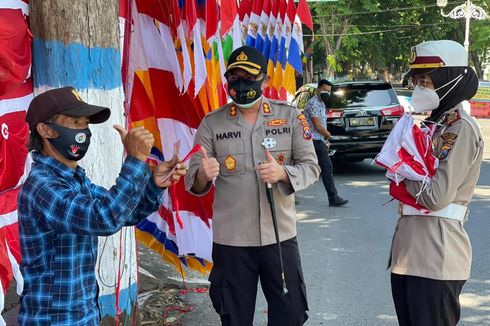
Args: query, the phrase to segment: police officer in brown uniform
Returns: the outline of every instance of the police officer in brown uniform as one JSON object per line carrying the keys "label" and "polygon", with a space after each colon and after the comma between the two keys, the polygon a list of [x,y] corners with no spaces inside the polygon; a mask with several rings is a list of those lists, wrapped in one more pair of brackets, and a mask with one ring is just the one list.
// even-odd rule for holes
{"label": "police officer in brown uniform", "polygon": [[[199,196],[208,193],[214,181],[215,187],[213,226],[213,268],[210,275],[210,297],[223,325],[252,325],[259,279],[268,304],[268,325],[292,326],[302,325],[307,318],[307,304],[305,287],[296,237],[296,215],[293,192],[304,189],[318,179],[320,171],[311,138],[311,131],[304,117],[295,107],[280,101],[272,101],[261,95],[268,81],[266,60],[262,53],[251,47],[244,46],[235,50],[230,56],[225,76],[228,82],[228,92],[232,102],[208,114],[201,123],[196,133],[195,142],[202,145],[202,152],[191,159],[187,177],[185,181],[187,190]],[[265,183],[272,184],[279,235],[288,293],[284,295],[282,290],[281,271],[270,207],[266,196]]]}
{"label": "police officer in brown uniform", "polygon": [[408,205],[401,205],[399,218],[393,239],[390,265],[392,292],[398,319],[400,325],[433,326],[443,326],[456,325],[460,318],[460,307],[459,298],[463,285],[470,275],[472,253],[470,240],[463,226],[468,217],[468,209],[479,175],[483,152],[483,144],[482,135],[476,121],[463,110],[462,101],[471,99],[476,93],[478,86],[478,80],[473,69],[467,66],[467,54],[462,45],[452,41],[442,40],[425,42],[414,47],[410,72],[415,88],[412,97],[411,105],[416,112],[431,112],[430,117],[425,121],[425,125],[434,128],[433,141],[434,154],[439,158],[439,164],[431,182],[431,186],[424,189],[421,182],[404,180],[406,188],[410,194],[418,199],[418,203],[431,211],[420,211]]}

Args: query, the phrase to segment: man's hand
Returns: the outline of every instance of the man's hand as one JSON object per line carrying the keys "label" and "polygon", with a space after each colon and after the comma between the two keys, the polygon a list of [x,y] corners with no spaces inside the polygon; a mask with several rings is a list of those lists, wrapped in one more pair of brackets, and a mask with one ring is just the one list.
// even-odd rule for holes
{"label": "man's hand", "polygon": [[154,181],[157,186],[161,188],[169,187],[169,186],[178,182],[182,176],[186,175],[186,169],[185,164],[178,159],[177,155],[174,155],[172,159],[173,160],[161,162],[153,171],[153,175]]}
{"label": "man's hand", "polygon": [[145,161],[149,155],[154,143],[154,139],[151,132],[147,130],[142,126],[131,129],[129,132],[125,130],[125,128],[120,125],[114,125],[113,128],[117,130],[120,135],[124,147],[127,154],[135,157],[140,160]]}
{"label": "man's hand", "polygon": [[259,171],[261,178],[264,183],[272,183],[270,184],[276,183],[279,181],[287,181],[288,177],[284,167],[280,165],[267,149],[265,150],[267,161],[256,166],[256,170]]}
{"label": "man's hand", "polygon": [[215,157],[208,158],[206,149],[203,147],[201,147],[201,156],[202,154],[200,165],[197,176],[197,178],[200,184],[206,184],[212,180],[219,175],[219,164]]}

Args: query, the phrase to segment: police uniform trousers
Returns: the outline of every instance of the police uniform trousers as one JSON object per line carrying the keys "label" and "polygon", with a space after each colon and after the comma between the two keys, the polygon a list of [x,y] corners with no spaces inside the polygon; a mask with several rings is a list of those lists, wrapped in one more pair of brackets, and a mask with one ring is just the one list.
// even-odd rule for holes
{"label": "police uniform trousers", "polygon": [[295,326],[302,325],[308,317],[307,310],[306,290],[303,278],[297,240],[294,238],[281,242],[286,281],[288,293],[283,295],[281,272],[277,244],[257,247],[242,247],[230,246],[213,243],[213,267],[209,277],[210,285],[209,294],[215,310],[220,315],[222,326],[251,326],[253,323],[258,284],[259,280],[268,305],[267,311],[268,315],[268,326]]}
{"label": "police uniform trousers", "polygon": [[315,151],[318,159],[318,163],[321,168],[321,176],[324,187],[327,192],[329,201],[332,201],[337,195],[337,191],[334,183],[333,170],[333,165],[330,158],[328,154],[328,148],[324,142],[320,140],[313,140]]}
{"label": "police uniform trousers", "polygon": [[461,310],[459,300],[459,296],[465,281],[463,280],[445,281],[407,275],[400,275],[391,273],[391,278],[392,294],[399,323],[400,326],[453,326],[457,324],[460,318]]}

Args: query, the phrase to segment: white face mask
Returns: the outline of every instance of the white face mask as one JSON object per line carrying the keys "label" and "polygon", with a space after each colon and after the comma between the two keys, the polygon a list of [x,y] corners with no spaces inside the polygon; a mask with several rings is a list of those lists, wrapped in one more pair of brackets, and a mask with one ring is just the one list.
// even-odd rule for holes
{"label": "white face mask", "polygon": [[416,113],[429,112],[437,108],[439,105],[440,100],[435,90],[425,87],[421,87],[417,85],[414,89],[413,92],[410,103],[411,106]]}
{"label": "white face mask", "polygon": [[[439,107],[440,100],[444,99],[451,91],[463,78],[463,74],[460,74],[452,80],[438,88],[434,90],[426,87],[415,86],[411,99],[410,104],[414,112],[419,113],[425,112],[429,112]],[[455,83],[440,99],[436,91],[438,90],[452,83]],[[466,74],[466,70],[463,72]]]}

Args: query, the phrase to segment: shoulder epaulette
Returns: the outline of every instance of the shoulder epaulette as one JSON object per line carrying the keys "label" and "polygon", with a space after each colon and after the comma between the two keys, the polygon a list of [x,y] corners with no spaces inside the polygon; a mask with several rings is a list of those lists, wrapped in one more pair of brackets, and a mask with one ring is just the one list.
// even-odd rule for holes
{"label": "shoulder epaulette", "polygon": [[219,112],[221,112],[227,109],[232,103],[228,103],[214,110],[207,113],[206,116],[206,117],[209,116],[216,114]]}

